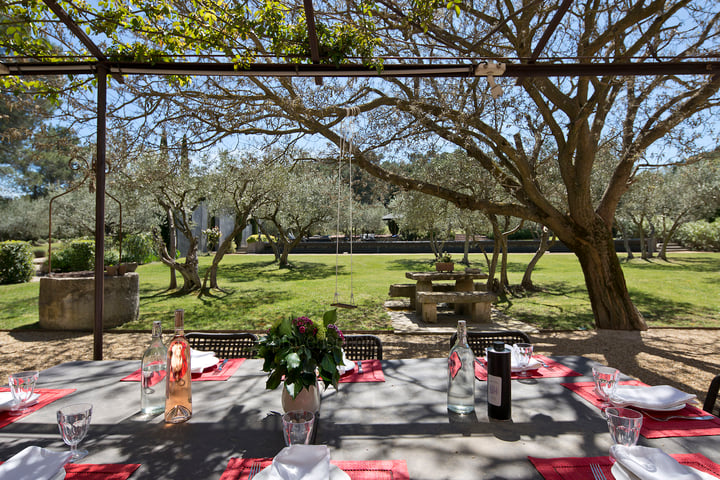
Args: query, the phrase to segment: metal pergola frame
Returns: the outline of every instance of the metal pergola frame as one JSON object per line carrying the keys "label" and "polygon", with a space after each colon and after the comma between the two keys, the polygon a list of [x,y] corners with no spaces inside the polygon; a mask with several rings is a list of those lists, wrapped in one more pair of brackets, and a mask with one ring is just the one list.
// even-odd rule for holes
{"label": "metal pergola frame", "polygon": [[[107,76],[110,75],[120,83],[124,83],[123,75],[249,76],[258,77],[314,77],[316,85],[322,85],[322,77],[454,77],[499,76],[521,79],[538,77],[697,75],[720,75],[720,60],[698,59],[685,62],[640,61],[592,63],[580,62],[575,59],[575,63],[553,63],[556,59],[538,63],[542,52],[574,0],[563,0],[528,59],[495,59],[461,60],[411,64],[385,64],[382,69],[355,64],[333,65],[321,64],[312,0],[302,0],[307,20],[311,64],[263,63],[241,67],[231,62],[182,62],[172,61],[155,63],[121,62],[109,60],[83,30],[55,0],[42,0],[88,50],[96,60],[90,61],[61,61],[55,62],[17,61],[0,63],[0,75],[28,76],[41,75],[95,75],[98,82],[97,107],[97,160],[95,164],[96,184],[96,207],[95,306],[93,359],[101,361],[103,357],[104,264],[106,132]],[[503,71],[492,68],[502,61]]]}

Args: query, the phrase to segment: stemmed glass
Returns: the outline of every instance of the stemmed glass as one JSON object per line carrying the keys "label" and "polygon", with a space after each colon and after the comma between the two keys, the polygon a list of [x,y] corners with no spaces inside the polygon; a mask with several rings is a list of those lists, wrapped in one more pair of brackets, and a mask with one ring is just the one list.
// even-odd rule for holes
{"label": "stemmed glass", "polygon": [[13,415],[20,415],[28,411],[30,404],[30,400],[34,392],[39,373],[38,371],[26,371],[12,374],[9,376],[9,384],[12,395],[15,402],[15,405],[10,412]]}
{"label": "stemmed glass", "polygon": [[519,343],[516,344],[518,351],[518,362],[521,369],[520,376],[523,377],[528,377],[527,370],[529,365],[532,358],[533,352],[533,345],[529,343]]}
{"label": "stemmed glass", "polygon": [[57,419],[60,432],[65,443],[69,446],[72,454],[70,462],[73,462],[84,457],[88,454],[88,450],[79,450],[77,446],[81,440],[85,438],[90,424],[93,405],[88,403],[81,403],[66,406],[57,411]]}
{"label": "stemmed glass", "polygon": [[592,370],[593,374],[593,378],[595,385],[595,392],[602,401],[601,410],[605,417],[605,409],[611,405],[609,401],[616,389],[619,372],[617,369],[605,366],[594,366]]}

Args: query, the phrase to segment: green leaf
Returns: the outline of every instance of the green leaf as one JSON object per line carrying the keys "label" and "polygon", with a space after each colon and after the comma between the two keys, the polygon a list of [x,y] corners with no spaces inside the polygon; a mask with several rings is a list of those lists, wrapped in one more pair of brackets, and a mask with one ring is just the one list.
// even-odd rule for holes
{"label": "green leaf", "polygon": [[335,309],[328,311],[323,314],[323,323],[325,327],[330,324],[335,324],[337,321],[337,311],[338,310]]}
{"label": "green leaf", "polygon": [[323,357],[321,362],[321,366],[324,370],[328,371],[332,371],[336,367],[337,363],[335,362],[334,357],[331,353],[327,352]]}
{"label": "green leaf", "polygon": [[285,362],[289,370],[291,369],[295,369],[299,368],[301,364],[301,359],[300,357],[297,353],[293,352],[285,356]]}
{"label": "green leaf", "polygon": [[281,336],[288,336],[292,334],[292,318],[288,317],[287,317],[283,319],[278,328],[278,331]]}
{"label": "green leaf", "polygon": [[282,378],[282,375],[279,370],[275,370],[269,377],[266,383],[266,389],[274,390],[280,383]]}

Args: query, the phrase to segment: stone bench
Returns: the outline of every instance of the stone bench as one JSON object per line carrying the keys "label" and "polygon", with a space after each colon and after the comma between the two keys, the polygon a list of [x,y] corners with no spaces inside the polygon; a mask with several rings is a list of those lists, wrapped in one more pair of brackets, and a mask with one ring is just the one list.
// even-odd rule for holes
{"label": "stone bench", "polygon": [[490,318],[491,304],[497,300],[497,295],[491,292],[476,291],[472,292],[434,292],[418,292],[416,296],[417,302],[421,303],[422,319],[428,323],[437,323],[437,304],[441,303],[458,304],[471,304],[471,318],[473,322],[484,323],[490,322]]}
{"label": "stone bench", "polygon": [[[409,298],[410,302],[409,308],[413,310],[416,309],[416,284],[390,284],[388,295],[392,298],[405,297]],[[442,284],[433,284],[433,292],[452,292],[455,290],[455,286],[450,283],[446,283]],[[474,291],[486,291],[486,282],[474,282]]]}

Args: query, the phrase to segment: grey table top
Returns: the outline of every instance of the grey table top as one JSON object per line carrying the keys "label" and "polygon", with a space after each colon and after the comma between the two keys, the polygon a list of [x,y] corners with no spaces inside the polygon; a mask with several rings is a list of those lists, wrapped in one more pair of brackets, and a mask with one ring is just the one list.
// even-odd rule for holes
{"label": "grey table top", "polygon": [[[329,445],[333,460],[406,460],[411,479],[542,479],[526,456],[551,457],[607,455],[611,442],[606,426],[597,409],[562,386],[561,382],[588,381],[588,377],[554,378],[512,381],[513,414],[511,422],[489,421],[486,414],[486,382],[476,382],[476,411],[474,415],[450,415],[446,408],[446,359],[383,360],[385,383],[346,383],[323,393],[317,442]],[[283,447],[278,418],[269,412],[280,410],[280,390],[265,390],[266,374],[261,371],[261,360],[247,360],[228,381],[193,382],[193,418],[186,424],[166,425],[160,416],[148,419],[140,415],[140,383],[118,381],[139,367],[139,361],[68,362],[41,372],[39,388],[77,388],[75,392],[0,430],[0,460],[4,460],[31,444],[59,450],[65,448],[56,427],[55,411],[62,405],[88,401],[94,404],[92,426],[82,445],[91,452],[82,463],[141,463],[131,479],[218,479],[232,457],[272,457]],[[669,453],[701,453],[720,464],[720,436],[647,439],[641,437],[640,444],[662,448]],[[587,376],[593,363],[582,357],[559,357],[560,362]]]}

